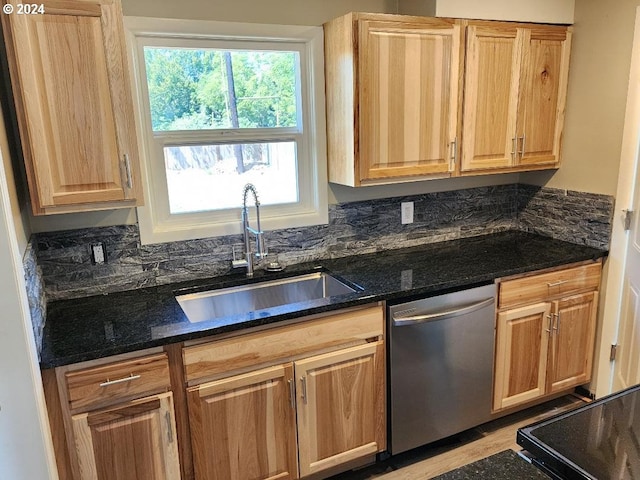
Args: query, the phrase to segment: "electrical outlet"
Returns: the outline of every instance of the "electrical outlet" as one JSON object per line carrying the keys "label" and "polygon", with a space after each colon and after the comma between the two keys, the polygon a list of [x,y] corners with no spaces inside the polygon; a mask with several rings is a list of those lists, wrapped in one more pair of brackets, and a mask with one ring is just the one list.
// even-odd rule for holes
{"label": "electrical outlet", "polygon": [[414,202],[401,202],[401,224],[409,224],[413,223],[414,209]]}
{"label": "electrical outlet", "polygon": [[92,263],[98,265],[106,263],[106,253],[104,243],[97,243],[91,245],[91,251]]}

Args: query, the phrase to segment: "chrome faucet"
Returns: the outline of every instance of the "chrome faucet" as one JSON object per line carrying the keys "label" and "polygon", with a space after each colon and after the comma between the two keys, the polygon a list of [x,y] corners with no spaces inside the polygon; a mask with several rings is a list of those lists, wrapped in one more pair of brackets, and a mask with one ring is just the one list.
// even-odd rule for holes
{"label": "chrome faucet", "polygon": [[[245,185],[243,192],[242,222],[243,240],[243,259],[235,260],[235,251],[234,254],[234,259],[232,262],[232,268],[240,268],[247,267],[246,275],[252,278],[254,271],[254,255],[256,259],[260,259],[266,256],[267,253],[260,224],[260,204],[255,186],[250,183]],[[257,222],[257,229],[252,228],[249,223],[249,215],[247,203],[247,195],[252,192],[256,209]],[[250,234],[255,235],[256,240],[256,250],[255,254],[251,252]]]}

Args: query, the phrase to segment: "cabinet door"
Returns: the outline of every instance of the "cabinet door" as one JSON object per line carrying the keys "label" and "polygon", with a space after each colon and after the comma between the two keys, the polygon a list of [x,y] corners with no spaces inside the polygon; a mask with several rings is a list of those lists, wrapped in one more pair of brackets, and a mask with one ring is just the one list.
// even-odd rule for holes
{"label": "cabinet door", "polygon": [[526,166],[558,164],[560,158],[560,145],[563,126],[568,76],[571,33],[564,27],[545,27],[541,26],[522,30],[525,36],[522,62],[518,114],[518,151],[519,165]]}
{"label": "cabinet door", "polygon": [[548,345],[551,328],[551,304],[547,302],[514,309],[498,314],[496,355],[495,364],[494,411],[527,402],[545,394],[545,385],[547,365]]}
{"label": "cabinet door", "polygon": [[188,388],[188,404],[196,479],[211,480],[293,479],[297,477],[296,439],[293,382],[293,368],[291,364],[268,368]]}
{"label": "cabinet door", "polygon": [[585,294],[573,296],[554,302],[553,309],[554,319],[549,372],[549,393],[564,390],[570,387],[587,383],[591,377],[597,307],[597,291]]}
{"label": "cabinet door", "polygon": [[360,124],[359,149],[359,171],[361,180],[382,180],[395,177],[445,173],[452,171],[456,142],[460,61],[461,27],[441,19],[426,19],[416,23],[405,22],[362,20],[358,21],[359,35],[359,120]]}
{"label": "cabinet door", "polygon": [[107,202],[122,202],[130,206],[135,205],[135,197],[140,198],[138,158],[132,102],[127,67],[121,8],[118,0],[70,1],[44,1],[44,15],[2,15],[12,79],[12,83],[33,208],[36,214],[88,209],[86,204],[103,204]]}
{"label": "cabinet door", "polygon": [[300,473],[302,477],[381,451],[385,448],[385,376],[383,341],[345,349],[295,362]]}
{"label": "cabinet door", "polygon": [[465,99],[463,121],[462,171],[511,167],[516,162],[516,127],[518,92],[520,80],[519,74],[521,66],[523,31],[513,26],[468,26],[467,31],[467,61],[465,75]]}
{"label": "cabinet door", "polygon": [[175,421],[172,395],[171,392],[133,401],[107,409],[75,415],[72,419],[81,480],[174,480],[180,478],[180,469],[175,431]]}

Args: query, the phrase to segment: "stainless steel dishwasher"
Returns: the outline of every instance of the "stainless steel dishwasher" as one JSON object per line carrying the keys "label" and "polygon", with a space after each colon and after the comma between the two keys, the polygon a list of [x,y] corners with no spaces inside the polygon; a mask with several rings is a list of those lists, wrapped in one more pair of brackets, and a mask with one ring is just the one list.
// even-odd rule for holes
{"label": "stainless steel dishwasher", "polygon": [[491,420],[492,383],[496,286],[492,284],[479,287],[388,306],[389,329],[390,453],[395,454],[447,437]]}

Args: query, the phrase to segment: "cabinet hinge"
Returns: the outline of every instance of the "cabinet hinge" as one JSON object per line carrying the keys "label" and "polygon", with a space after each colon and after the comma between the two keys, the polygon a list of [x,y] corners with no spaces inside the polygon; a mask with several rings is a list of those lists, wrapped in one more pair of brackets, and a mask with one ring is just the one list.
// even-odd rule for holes
{"label": "cabinet hinge", "polygon": [[624,211],[623,209],[623,218],[624,230],[627,231],[631,229],[631,225],[634,211],[629,209],[625,209]]}
{"label": "cabinet hinge", "polygon": [[617,344],[613,344],[611,345],[610,356],[610,361],[615,361],[617,352],[618,346]]}

